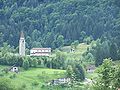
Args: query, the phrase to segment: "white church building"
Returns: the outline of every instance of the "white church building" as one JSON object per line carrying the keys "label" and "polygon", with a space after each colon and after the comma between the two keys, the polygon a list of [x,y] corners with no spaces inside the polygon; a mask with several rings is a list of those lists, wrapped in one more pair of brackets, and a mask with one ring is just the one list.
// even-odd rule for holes
{"label": "white church building", "polygon": [[[30,56],[50,56],[51,52],[51,48],[32,48],[30,51]],[[19,55],[21,56],[25,56],[25,40],[24,33],[22,31],[20,35],[19,46]]]}
{"label": "white church building", "polygon": [[30,51],[30,56],[50,56],[51,52],[51,48],[32,48]]}

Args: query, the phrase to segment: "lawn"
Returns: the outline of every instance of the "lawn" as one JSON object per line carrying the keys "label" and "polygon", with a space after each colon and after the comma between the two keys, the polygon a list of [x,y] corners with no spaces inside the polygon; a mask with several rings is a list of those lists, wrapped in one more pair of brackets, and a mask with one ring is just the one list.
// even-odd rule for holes
{"label": "lawn", "polygon": [[89,46],[90,45],[84,44],[86,43],[82,43],[78,45],[74,52],[70,52],[71,48],[71,46],[65,46],[61,48],[62,53],[63,52],[64,52],[68,53],[66,54],[68,59],[70,58],[71,60],[74,59],[80,59],[81,55],[85,52],[86,52],[86,51]]}
{"label": "lawn", "polygon": [[[61,78],[65,76],[65,70],[50,69],[40,68],[30,68],[30,69],[26,71],[22,71],[17,74],[15,73],[9,72],[9,73],[4,75],[4,77],[12,78],[11,79],[12,83],[17,87],[25,87],[25,90],[41,90],[41,86],[47,82],[48,82],[54,79]],[[0,66],[0,70],[5,68],[8,66]],[[47,88],[42,88],[42,90],[43,90]]]}

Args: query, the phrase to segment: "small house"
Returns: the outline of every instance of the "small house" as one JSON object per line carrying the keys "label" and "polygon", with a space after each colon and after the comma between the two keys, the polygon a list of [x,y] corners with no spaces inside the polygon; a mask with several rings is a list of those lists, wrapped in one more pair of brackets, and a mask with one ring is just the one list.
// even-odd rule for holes
{"label": "small house", "polygon": [[18,67],[14,66],[12,66],[9,70],[9,71],[18,73],[19,71]]}
{"label": "small house", "polygon": [[70,81],[70,78],[61,78],[57,79],[53,80],[52,79],[51,84],[55,85],[66,84],[70,83],[71,79]]}
{"label": "small house", "polygon": [[86,71],[89,73],[93,73],[94,72],[96,68],[95,65],[89,65],[86,67]]}
{"label": "small house", "polygon": [[72,47],[70,51],[71,53],[76,51],[75,50],[74,48],[73,48]]}

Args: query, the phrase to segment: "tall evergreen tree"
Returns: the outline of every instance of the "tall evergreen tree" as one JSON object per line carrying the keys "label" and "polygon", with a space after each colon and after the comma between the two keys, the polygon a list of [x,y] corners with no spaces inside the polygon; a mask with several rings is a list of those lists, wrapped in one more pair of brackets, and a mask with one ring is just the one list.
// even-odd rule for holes
{"label": "tall evergreen tree", "polygon": [[110,46],[110,55],[113,60],[117,60],[118,58],[118,52],[117,54],[118,50],[117,45],[114,43],[113,42]]}

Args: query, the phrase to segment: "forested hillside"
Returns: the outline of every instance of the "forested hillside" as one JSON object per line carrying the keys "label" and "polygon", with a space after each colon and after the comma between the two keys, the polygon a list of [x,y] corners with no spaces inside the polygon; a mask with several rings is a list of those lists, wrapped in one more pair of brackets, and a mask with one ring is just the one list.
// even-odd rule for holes
{"label": "forested hillside", "polygon": [[106,39],[113,43],[113,42],[119,46],[120,44],[120,35],[119,37],[120,31],[120,1],[118,0],[0,0],[0,46],[2,46],[3,42],[6,42],[12,46],[13,46],[17,47],[20,33],[20,31],[24,31],[26,39],[26,44],[27,48],[38,47],[48,47],[57,48],[64,45],[70,45],[73,41],[78,40],[80,42],[94,40],[101,38],[102,41],[106,40]]}
{"label": "forested hillside", "polygon": [[[120,0],[0,0],[0,90],[41,90],[74,90],[119,90],[120,86]],[[24,38],[20,38],[20,33],[22,32],[24,33],[26,43],[24,42]],[[33,50],[30,55],[30,48],[39,48]],[[19,38],[21,43],[19,45]],[[45,49],[41,49],[42,46]],[[24,48],[26,44],[26,49]],[[23,37],[23,33],[21,36]],[[27,54],[20,54],[25,53]]]}

